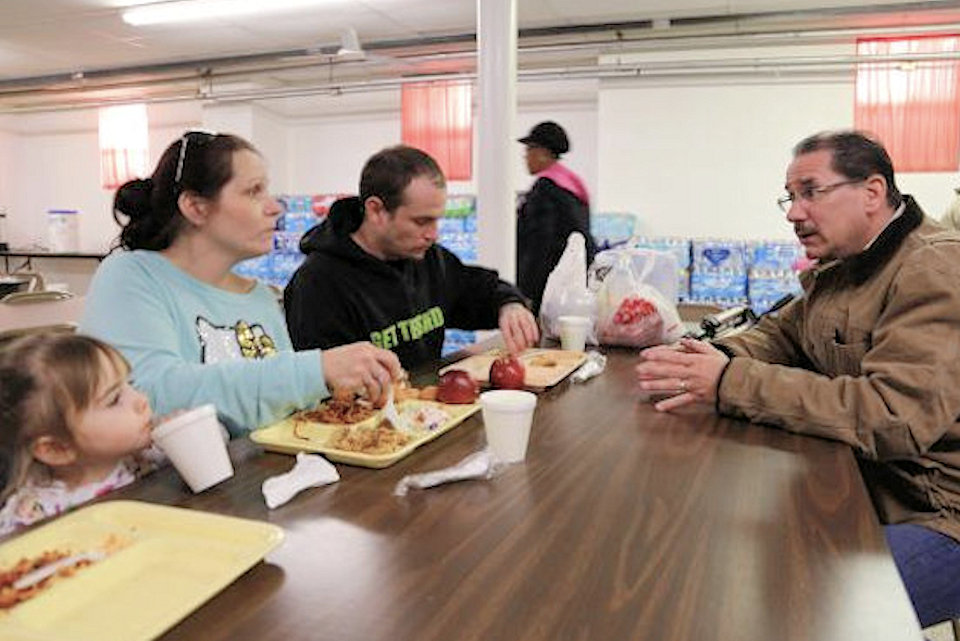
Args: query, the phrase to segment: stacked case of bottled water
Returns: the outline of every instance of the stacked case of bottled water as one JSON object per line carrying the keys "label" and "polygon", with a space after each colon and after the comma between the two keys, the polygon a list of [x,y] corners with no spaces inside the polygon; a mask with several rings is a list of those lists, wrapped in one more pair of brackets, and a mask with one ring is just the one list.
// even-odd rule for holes
{"label": "stacked case of bottled water", "polygon": [[770,309],[773,304],[786,295],[799,293],[801,288],[797,276],[797,268],[803,257],[802,247],[797,242],[783,241],[757,241],[749,244],[750,265],[748,286],[750,305],[754,313],[761,314]]}
{"label": "stacked case of bottled water", "polygon": [[631,212],[599,212],[591,215],[590,222],[590,231],[600,251],[624,245],[634,237],[639,225],[639,216]]}
{"label": "stacked case of bottled water", "polygon": [[273,240],[273,250],[268,254],[245,261],[237,265],[233,270],[238,274],[283,288],[305,258],[299,249],[299,243],[304,233],[320,222],[327,212],[325,208],[320,216],[314,212],[314,202],[321,203],[331,202],[337,198],[336,194],[311,196],[307,195],[283,195],[276,197],[283,210],[278,218]]}
{"label": "stacked case of bottled water", "polygon": [[767,240],[746,242],[727,239],[715,239],[691,240],[667,237],[638,238],[633,246],[675,253],[679,266],[679,301],[717,305],[724,308],[747,304],[758,314],[762,314],[785,295],[799,293],[801,289],[797,275],[803,260],[803,248],[795,241]]}
{"label": "stacked case of bottled water", "polygon": [[450,195],[447,199],[444,217],[439,221],[438,242],[456,255],[463,261],[470,263],[476,262],[478,257],[477,236],[477,225],[474,196],[468,195]]}
{"label": "stacked case of bottled water", "polygon": [[746,243],[742,241],[719,239],[693,240],[690,273],[690,302],[728,307],[746,304],[748,300],[747,294],[748,272],[749,268]]}
{"label": "stacked case of bottled water", "polygon": [[[439,222],[438,243],[453,253],[465,263],[475,263],[478,258],[478,242],[475,197],[471,195],[448,195],[444,217]],[[445,338],[442,351],[444,355],[461,349],[476,342],[476,333],[472,331],[449,329],[445,331]]]}

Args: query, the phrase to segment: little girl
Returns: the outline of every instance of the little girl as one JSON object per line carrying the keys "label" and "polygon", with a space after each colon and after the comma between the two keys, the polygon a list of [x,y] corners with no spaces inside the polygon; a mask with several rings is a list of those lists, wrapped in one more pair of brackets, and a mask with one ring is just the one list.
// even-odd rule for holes
{"label": "little girl", "polygon": [[153,470],[163,461],[162,454],[151,448],[151,409],[147,398],[128,384],[129,366],[119,352],[97,339],[75,334],[38,334],[19,339],[0,350],[0,504],[0,537],[20,527],[52,516],[125,485]]}

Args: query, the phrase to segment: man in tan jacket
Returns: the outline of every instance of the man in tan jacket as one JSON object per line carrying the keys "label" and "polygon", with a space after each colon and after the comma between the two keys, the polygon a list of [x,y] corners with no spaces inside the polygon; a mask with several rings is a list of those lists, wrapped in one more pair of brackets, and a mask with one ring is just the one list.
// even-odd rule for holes
{"label": "man in tan jacket", "polygon": [[786,175],[786,195],[779,201],[806,252],[818,264],[800,276],[805,294],[747,332],[710,344],[684,339],[680,348],[663,346],[646,350],[636,370],[641,389],[673,395],[656,404],[658,410],[667,411],[695,402],[715,404],[718,412],[794,432],[838,440],[853,446],[904,582],[924,627],[960,616],[960,382],[960,236],[927,219],[915,201],[897,190],[891,160],[881,145],[856,132],[822,133],[799,142]]}

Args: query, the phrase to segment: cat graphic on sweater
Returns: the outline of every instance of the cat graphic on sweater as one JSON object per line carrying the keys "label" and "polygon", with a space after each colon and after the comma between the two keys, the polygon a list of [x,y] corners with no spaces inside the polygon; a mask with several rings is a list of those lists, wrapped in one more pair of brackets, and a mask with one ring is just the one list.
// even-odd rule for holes
{"label": "cat graphic on sweater", "polygon": [[275,341],[266,333],[260,324],[250,324],[242,320],[231,326],[215,325],[203,317],[197,316],[196,329],[202,347],[201,361],[205,363],[214,363],[240,359],[260,359],[277,353]]}

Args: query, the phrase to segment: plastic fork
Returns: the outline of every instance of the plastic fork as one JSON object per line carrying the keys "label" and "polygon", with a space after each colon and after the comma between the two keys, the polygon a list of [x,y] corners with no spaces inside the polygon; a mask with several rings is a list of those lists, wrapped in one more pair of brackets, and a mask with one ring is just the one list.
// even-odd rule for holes
{"label": "plastic fork", "polygon": [[397,429],[404,429],[401,423],[400,417],[394,402],[394,388],[392,384],[388,391],[387,399],[383,409],[383,417],[387,420]]}
{"label": "plastic fork", "polygon": [[78,564],[85,561],[94,562],[102,560],[106,556],[104,552],[100,551],[91,551],[63,558],[36,569],[26,574],[16,581],[13,585],[14,589],[21,590],[31,587],[49,578],[57,573],[61,570]]}

